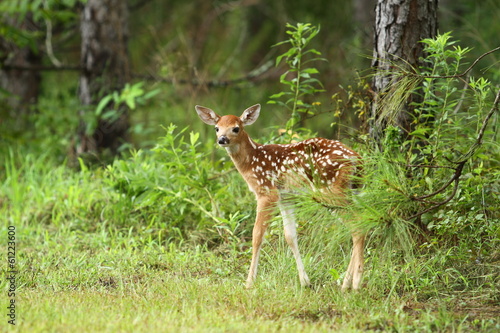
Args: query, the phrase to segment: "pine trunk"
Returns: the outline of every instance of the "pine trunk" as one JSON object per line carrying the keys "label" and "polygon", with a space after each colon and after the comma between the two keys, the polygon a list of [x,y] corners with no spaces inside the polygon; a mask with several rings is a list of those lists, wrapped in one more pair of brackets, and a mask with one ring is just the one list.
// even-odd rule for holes
{"label": "pine trunk", "polygon": [[[40,89],[41,77],[38,71],[28,69],[41,65],[42,61],[41,56],[39,52],[35,52],[28,46],[21,47],[12,41],[0,36],[0,96],[5,95],[4,101],[0,107],[0,114],[5,114],[9,117],[14,118],[19,122],[23,122],[26,115],[30,113],[35,106],[37,102]],[[15,17],[6,18],[7,23],[17,29],[32,31],[37,30],[31,20],[31,15],[27,15],[22,21]],[[2,94],[1,90],[5,90],[6,94]]]}
{"label": "pine trunk", "polygon": [[129,119],[128,110],[123,106],[119,109],[120,117],[114,121],[98,118],[95,126],[91,126],[83,120],[93,118],[92,114],[86,116],[86,112],[93,113],[96,105],[103,97],[115,91],[120,91],[129,80],[130,75],[127,45],[128,35],[128,28],[127,23],[128,15],[127,2],[120,0],[88,0],[83,10],[81,18],[81,62],[83,70],[80,77],[79,96],[82,107],[80,111],[81,123],[78,133],[79,139],[76,149],[77,156],[83,153],[99,153],[108,148],[112,154],[116,154],[120,146],[128,139]]}
{"label": "pine trunk", "polygon": [[[375,11],[375,17],[374,45],[372,67],[377,71],[372,83],[372,88],[376,96],[372,108],[370,131],[373,139],[380,143],[386,125],[384,121],[378,121],[379,117],[377,103],[389,86],[393,78],[389,73],[394,70],[394,65],[405,67],[411,66],[418,69],[422,64],[421,60],[424,56],[423,45],[420,41],[426,38],[434,38],[437,33],[437,14],[438,0],[378,0]],[[404,109],[395,120],[395,125],[407,134],[411,131],[412,109],[411,101],[418,101],[419,96],[413,95],[406,101]]]}

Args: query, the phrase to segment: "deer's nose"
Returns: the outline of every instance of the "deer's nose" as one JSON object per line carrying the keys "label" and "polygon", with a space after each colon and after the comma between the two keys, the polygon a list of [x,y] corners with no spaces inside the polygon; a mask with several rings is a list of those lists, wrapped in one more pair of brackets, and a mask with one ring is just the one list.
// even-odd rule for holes
{"label": "deer's nose", "polygon": [[224,135],[223,135],[218,138],[218,144],[221,145],[225,145],[229,144],[230,141],[228,137]]}

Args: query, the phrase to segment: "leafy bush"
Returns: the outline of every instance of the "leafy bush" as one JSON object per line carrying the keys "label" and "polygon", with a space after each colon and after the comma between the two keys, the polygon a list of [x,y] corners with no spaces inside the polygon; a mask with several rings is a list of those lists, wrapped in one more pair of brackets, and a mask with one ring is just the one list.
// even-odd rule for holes
{"label": "leafy bush", "polygon": [[[421,102],[414,103],[415,108],[412,132],[404,140],[397,128],[391,127],[386,131],[385,154],[407,174],[405,181],[409,190],[404,192],[410,199],[419,202],[419,211],[429,211],[421,217],[424,223],[439,236],[441,242],[448,240],[461,243],[468,247],[483,247],[479,243],[494,246],[497,233],[500,216],[494,208],[500,206],[500,197],[497,190],[500,183],[497,170],[500,164],[498,144],[494,142],[494,127],[487,124],[490,118],[498,105],[494,105],[494,84],[482,77],[462,80],[467,72],[461,72],[468,49],[459,47],[451,38],[450,33],[446,33],[435,38],[424,40],[427,66],[421,69],[417,77],[405,72],[402,81],[416,78],[421,82],[421,86],[412,92],[422,95]],[[394,93],[406,87],[405,83],[399,83],[394,86]],[[389,111],[387,116],[396,117],[395,111]],[[431,206],[440,210],[429,210]]]}
{"label": "leafy bush", "polygon": [[[466,77],[467,71],[462,72],[468,50],[456,45],[448,33],[422,41],[426,46],[426,67],[419,69],[419,73],[411,73],[402,69],[383,102],[382,118],[390,124],[402,110],[401,105],[411,93],[421,95],[420,101],[412,103],[415,109],[411,133],[403,133],[399,127],[388,125],[381,151],[367,140],[367,168],[369,172],[364,193],[367,198],[372,198],[367,220],[378,214],[382,216],[372,229],[382,240],[391,241],[387,236],[399,235],[401,245],[407,239],[415,252],[423,256],[419,259],[414,256],[405,256],[406,268],[399,276],[403,279],[402,289],[419,291],[419,297],[436,297],[439,289],[460,290],[480,288],[493,294],[498,285],[498,275],[494,272],[498,256],[498,246],[500,238],[500,208],[499,146],[495,139],[497,128],[494,123],[498,116],[498,85],[483,78]],[[394,258],[390,252],[385,252],[385,261],[377,264],[392,266]],[[382,190],[385,182],[386,194]],[[392,290],[397,285],[395,280]],[[410,228],[404,228],[410,223]]]}
{"label": "leafy bush", "polygon": [[[107,168],[108,184],[122,194],[123,199],[128,201],[134,206],[134,213],[142,215],[151,233],[163,233],[168,240],[178,240],[188,239],[195,242],[205,243],[240,240],[246,233],[248,228],[244,222],[250,217],[253,204],[249,192],[237,172],[222,166],[220,161],[212,162],[208,147],[202,147],[199,141],[199,133],[190,132],[188,142],[185,138],[186,129],[176,132],[176,125],[170,125],[165,136],[159,139],[158,145],[150,151],[144,150],[133,152],[130,160],[117,160]],[[237,208],[248,207],[248,210],[241,212]]]}
{"label": "leafy bush", "polygon": [[[358,230],[365,230],[370,235],[368,244],[377,248],[386,262],[378,261],[376,265],[394,265],[394,260],[410,262],[406,278],[415,288],[436,285],[444,275],[451,281],[443,287],[453,284],[460,285],[480,274],[483,282],[493,274],[485,265],[479,273],[477,263],[496,260],[499,237],[500,214],[498,210],[500,206],[499,147],[495,140],[497,128],[489,123],[490,117],[498,117],[498,104],[495,100],[495,85],[484,78],[464,78],[468,72],[461,73],[469,49],[458,46],[448,33],[424,41],[426,54],[425,67],[409,72],[403,68],[396,72],[392,86],[380,103],[380,120],[389,123],[380,149],[371,142],[368,135],[358,135],[366,144],[357,148],[363,154],[365,165],[364,187],[360,194],[353,196],[352,205],[339,213],[350,226],[354,223]],[[292,91],[273,95],[274,100],[286,95],[290,98],[283,105],[303,105],[303,97],[316,98],[320,90],[300,88],[300,50],[295,43],[290,42],[292,48],[278,59],[285,57],[295,77],[284,82]],[[403,106],[412,94],[420,95],[419,101],[413,102],[414,112],[411,133],[405,133],[392,123],[404,110]],[[313,220],[325,220],[324,210],[311,199],[311,193],[301,193],[298,205],[302,214],[313,216]],[[414,255],[401,256],[400,253],[414,254],[416,250],[423,254],[440,253],[436,262],[429,261],[429,267],[421,273],[429,276],[428,280],[418,279],[419,272],[410,269],[418,261]],[[321,239],[327,234],[333,239],[339,235],[345,237],[349,229],[335,227],[322,234]],[[348,95],[364,102],[363,95],[349,90]],[[289,30],[292,41],[302,25]],[[296,124],[294,111],[287,129]],[[441,265],[455,266],[454,270],[443,271]],[[365,112],[356,110],[361,118]],[[304,81],[309,85],[317,81]],[[312,106],[306,104],[305,112]],[[367,87],[362,83],[357,87]]]}

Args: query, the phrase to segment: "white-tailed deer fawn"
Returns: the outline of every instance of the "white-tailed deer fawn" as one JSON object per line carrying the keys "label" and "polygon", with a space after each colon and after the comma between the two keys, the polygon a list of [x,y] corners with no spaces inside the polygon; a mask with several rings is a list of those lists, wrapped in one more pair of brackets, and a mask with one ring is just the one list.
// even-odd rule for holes
{"label": "white-tailed deer fawn", "polygon": [[[358,175],[361,169],[360,156],[339,142],[320,138],[315,138],[292,144],[274,144],[262,145],[254,142],[245,131],[244,127],[253,124],[260,114],[260,104],[247,108],[240,117],[232,115],[220,116],[210,109],[202,106],[195,106],[196,110],[202,121],[209,125],[215,125],[218,145],[225,148],[240,173],[257,199],[257,215],[252,236],[252,259],[247,281],[247,287],[251,287],[256,279],[258,263],[263,237],[269,222],[272,218],[277,205],[283,217],[285,238],[290,247],[296,260],[300,281],[303,286],[309,285],[310,281],[305,271],[298,247],[296,225],[293,206],[286,197],[298,186],[311,186],[313,190],[321,194],[321,200],[326,204],[342,205],[347,203],[347,196],[353,175]],[[350,263],[342,285],[343,290],[349,288],[358,289],[360,286],[364,262],[363,256],[365,235],[353,231],[353,249]]]}

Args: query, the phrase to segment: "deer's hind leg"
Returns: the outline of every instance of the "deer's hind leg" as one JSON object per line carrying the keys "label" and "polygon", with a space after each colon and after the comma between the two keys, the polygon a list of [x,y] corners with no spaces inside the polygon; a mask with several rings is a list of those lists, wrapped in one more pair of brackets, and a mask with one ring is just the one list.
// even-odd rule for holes
{"label": "deer's hind leg", "polygon": [[284,228],[284,232],[285,238],[287,242],[291,249],[295,259],[299,275],[300,282],[302,286],[309,286],[310,282],[309,278],[305,270],[303,262],[300,253],[298,245],[296,222],[294,210],[292,204],[285,199],[282,198],[279,203],[279,206],[283,220]]}
{"label": "deer's hind leg", "polygon": [[352,287],[355,290],[359,289],[361,284],[362,277],[364,266],[364,249],[365,235],[358,233],[354,232],[352,236],[353,242],[353,246],[352,250],[351,259],[343,282],[342,289],[344,291]]}

